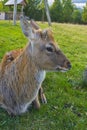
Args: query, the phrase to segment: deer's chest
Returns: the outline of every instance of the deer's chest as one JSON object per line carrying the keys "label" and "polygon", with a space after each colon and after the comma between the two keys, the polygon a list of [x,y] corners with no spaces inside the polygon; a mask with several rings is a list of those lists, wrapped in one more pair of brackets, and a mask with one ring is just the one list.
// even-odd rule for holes
{"label": "deer's chest", "polygon": [[21,106],[22,110],[21,112],[25,112],[27,108],[29,105],[30,103],[31,105],[31,103],[36,97],[41,86],[41,85],[45,78],[46,72],[44,71],[38,71],[40,72],[36,73],[35,78],[36,82],[36,86],[33,91],[32,94],[30,102],[26,103]]}
{"label": "deer's chest", "polygon": [[37,80],[37,85],[41,85],[45,78],[46,74],[46,72],[44,71],[38,71],[35,76],[36,82]]}

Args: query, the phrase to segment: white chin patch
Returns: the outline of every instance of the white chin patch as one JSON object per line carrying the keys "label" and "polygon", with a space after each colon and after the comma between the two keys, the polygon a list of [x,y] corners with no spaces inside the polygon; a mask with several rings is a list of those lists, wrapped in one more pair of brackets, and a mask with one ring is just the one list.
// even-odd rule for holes
{"label": "white chin patch", "polygon": [[60,66],[58,66],[54,69],[57,71],[65,72],[69,70],[68,69]]}
{"label": "white chin patch", "polygon": [[68,71],[68,69],[66,70],[61,70],[59,71],[64,72]]}

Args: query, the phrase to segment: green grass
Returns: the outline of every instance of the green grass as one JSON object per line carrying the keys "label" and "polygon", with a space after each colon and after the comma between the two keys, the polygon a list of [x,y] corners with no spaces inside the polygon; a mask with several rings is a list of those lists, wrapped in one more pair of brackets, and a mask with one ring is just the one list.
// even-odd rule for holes
{"label": "green grass", "polygon": [[[54,34],[55,40],[58,44],[62,50],[70,60],[72,64],[72,69],[66,73],[51,72],[47,73],[46,79],[45,80],[43,84],[43,86],[48,102],[46,105],[41,104],[41,108],[38,112],[37,110],[33,109],[26,113],[21,115],[22,116],[13,117],[13,118],[8,115],[6,111],[0,108],[0,130],[87,130],[87,87],[82,85],[82,77],[84,69],[87,64],[87,26],[82,25],[62,24],[53,23],[52,28]],[[28,40],[25,37],[22,33],[19,24],[16,25],[18,26],[13,26],[12,24],[7,21],[0,21],[0,61],[4,54],[10,50],[16,49],[25,46]],[[44,24],[40,23],[38,24],[42,27],[40,28],[48,28],[48,27],[47,23]]]}

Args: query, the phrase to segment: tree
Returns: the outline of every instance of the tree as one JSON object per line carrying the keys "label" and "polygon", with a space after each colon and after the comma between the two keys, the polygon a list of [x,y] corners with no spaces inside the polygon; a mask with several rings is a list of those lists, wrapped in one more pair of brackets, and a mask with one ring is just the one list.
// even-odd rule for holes
{"label": "tree", "polygon": [[6,4],[7,0],[1,0],[0,3],[0,11],[3,11],[8,12],[9,11],[9,7],[7,6],[5,6],[5,2]]}
{"label": "tree", "polygon": [[1,1],[0,4],[0,11],[3,11],[3,5]]}
{"label": "tree", "polygon": [[40,0],[39,4],[38,2],[39,7],[38,5],[40,11],[41,10],[40,14],[41,12],[41,19],[43,23],[46,19],[47,21],[45,8],[44,0]]}
{"label": "tree", "polygon": [[78,9],[74,9],[72,16],[72,22],[75,23],[82,23],[82,12]]}
{"label": "tree", "polygon": [[82,19],[84,23],[87,23],[87,2],[86,5],[83,10],[82,15]]}
{"label": "tree", "polygon": [[48,4],[48,0],[44,0],[45,8],[48,21],[49,25],[51,25],[51,20],[49,10]]}
{"label": "tree", "polygon": [[61,0],[55,0],[53,4],[50,8],[51,15],[52,21],[61,22],[62,22],[62,14],[63,16],[62,5]]}
{"label": "tree", "polygon": [[[24,12],[25,12],[25,15],[29,16],[31,18],[35,19],[35,20],[42,20],[42,15],[46,16],[47,15],[47,19],[48,19],[49,25],[51,24],[51,18],[50,18],[50,14],[49,13],[48,1],[47,0],[29,0],[27,1],[28,3],[27,6],[25,7]],[[46,14],[46,15],[45,14]]]}
{"label": "tree", "polygon": [[42,16],[42,9],[40,7],[41,1],[39,0],[28,0],[27,3],[27,4],[24,9],[24,11],[25,15],[29,17],[30,18],[32,18],[36,20],[41,20]]}
{"label": "tree", "polygon": [[17,8],[17,0],[14,0],[14,5],[13,18],[13,25],[16,25],[16,20]]}
{"label": "tree", "polygon": [[71,22],[72,20],[72,15],[74,8],[71,0],[62,0],[63,12],[63,21],[66,22]]}

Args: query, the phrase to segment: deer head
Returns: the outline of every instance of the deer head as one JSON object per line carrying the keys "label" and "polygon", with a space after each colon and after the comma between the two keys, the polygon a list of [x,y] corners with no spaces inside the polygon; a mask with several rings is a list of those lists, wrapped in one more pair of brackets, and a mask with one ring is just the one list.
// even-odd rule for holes
{"label": "deer head", "polygon": [[66,71],[70,69],[71,67],[71,66],[70,62],[58,47],[54,40],[52,33],[50,29],[41,30],[37,24],[32,20],[31,20],[29,24],[27,20],[25,17],[21,16],[20,21],[22,29],[23,32],[25,36],[29,38],[30,43],[29,46],[29,50],[31,54],[33,60],[39,69],[43,70],[47,70],[50,71],[48,70],[59,71]]}

